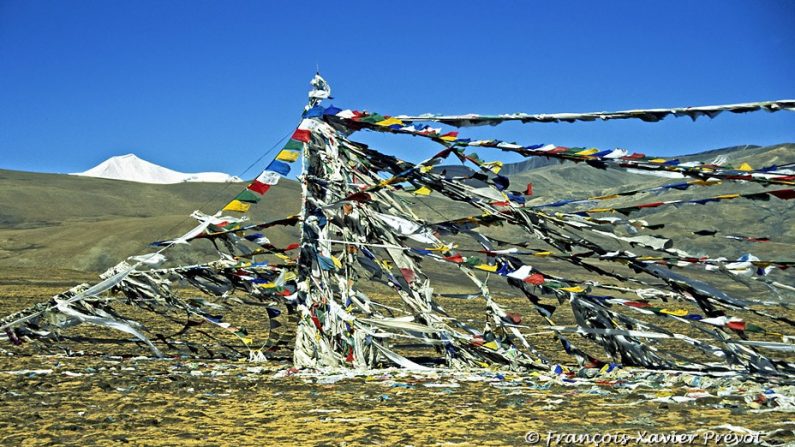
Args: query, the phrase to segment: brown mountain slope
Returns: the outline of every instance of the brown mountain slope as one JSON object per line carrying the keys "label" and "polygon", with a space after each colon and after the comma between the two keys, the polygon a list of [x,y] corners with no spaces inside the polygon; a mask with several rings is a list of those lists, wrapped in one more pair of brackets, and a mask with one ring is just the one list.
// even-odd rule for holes
{"label": "brown mountain slope", "polygon": [[[188,216],[194,210],[212,213],[223,205],[242,188],[243,184],[213,184],[191,183],[171,185],[155,185],[54,174],[42,174],[0,170],[0,269],[20,267],[45,271],[49,269],[71,269],[94,272],[102,270],[128,256],[148,252],[147,243],[183,234],[196,223]],[[795,240],[795,211],[790,203],[774,199],[769,202],[734,201],[707,205],[654,208],[632,215],[666,227],[654,232],[675,239],[678,247],[702,254],[732,257],[748,252],[764,257],[788,255]],[[613,170],[599,170],[580,164],[565,163],[542,167],[511,176],[515,188],[523,187],[528,181],[534,184],[535,194],[530,203],[537,204],[567,198],[579,198],[682,181]],[[295,181],[284,180],[268,192],[263,201],[252,209],[252,220],[265,221],[288,216],[299,210],[300,187]],[[682,198],[700,198],[733,192],[753,192],[766,189],[758,185],[733,183],[668,193],[663,196],[645,194],[598,204],[616,206]],[[721,151],[734,166],[748,161],[753,167],[795,161],[795,145],[780,145],[766,148],[752,147]],[[437,221],[478,213],[464,204],[453,203],[435,194],[428,198],[406,197],[417,214],[429,221]],[[717,229],[723,233],[771,237],[772,242],[762,244],[691,235],[692,230]],[[284,245],[297,239],[296,229],[273,228],[266,233],[276,245]],[[204,243],[199,257],[180,247],[169,256],[175,261],[193,262],[212,253],[210,244]],[[512,233],[497,229],[502,235]],[[714,159],[713,153],[703,155]],[[567,209],[587,209],[581,206]],[[513,237],[527,238],[521,234]]]}

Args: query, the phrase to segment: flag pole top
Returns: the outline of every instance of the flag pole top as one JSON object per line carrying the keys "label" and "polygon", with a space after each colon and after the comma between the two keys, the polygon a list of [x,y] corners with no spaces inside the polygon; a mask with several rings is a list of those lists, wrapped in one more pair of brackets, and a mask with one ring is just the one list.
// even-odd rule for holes
{"label": "flag pole top", "polygon": [[324,78],[320,74],[318,70],[310,83],[312,87],[308,94],[309,101],[306,108],[307,110],[317,105],[324,99],[331,98],[331,90],[330,86]]}

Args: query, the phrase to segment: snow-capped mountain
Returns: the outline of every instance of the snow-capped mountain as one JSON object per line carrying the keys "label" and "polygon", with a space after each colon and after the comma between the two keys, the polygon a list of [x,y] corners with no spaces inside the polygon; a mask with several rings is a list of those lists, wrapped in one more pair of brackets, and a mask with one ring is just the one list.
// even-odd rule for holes
{"label": "snow-capped mountain", "polygon": [[210,182],[214,183],[243,182],[239,177],[220,172],[183,173],[166,168],[142,159],[133,154],[115,156],[84,172],[70,174],[74,175],[112,179],[143,183],[162,184],[170,184],[188,182]]}

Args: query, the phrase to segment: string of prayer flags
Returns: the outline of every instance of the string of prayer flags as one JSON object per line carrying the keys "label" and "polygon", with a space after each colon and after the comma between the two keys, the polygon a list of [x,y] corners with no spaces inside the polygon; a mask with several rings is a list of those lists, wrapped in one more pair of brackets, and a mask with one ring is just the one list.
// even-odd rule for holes
{"label": "string of prayer flags", "polygon": [[594,208],[586,210],[572,212],[572,214],[583,216],[600,213],[611,213],[615,212],[627,215],[643,209],[654,208],[670,205],[696,204],[701,205],[740,198],[751,200],[769,200],[769,197],[775,197],[784,200],[790,200],[795,198],[795,189],[779,189],[781,190],[765,191],[760,193],[738,194],[724,194],[707,198],[700,199],[660,201],[628,206],[612,208]]}
{"label": "string of prayer flags", "polygon": [[[747,170],[748,166],[743,166],[743,170],[701,162],[681,162],[675,159],[671,160],[659,157],[651,157],[641,153],[630,153],[624,149],[605,150],[601,151],[595,148],[570,148],[552,145],[540,145],[523,146],[498,140],[478,140],[460,139],[451,132],[442,134],[440,129],[434,129],[415,124],[412,117],[399,117],[404,123],[403,127],[396,126],[385,127],[368,124],[369,113],[363,112],[339,111],[336,115],[323,115],[328,118],[332,116],[344,124],[349,120],[370,130],[385,132],[409,134],[429,138],[446,145],[481,147],[489,147],[516,153],[525,156],[541,156],[585,163],[595,168],[604,169],[608,167],[646,171],[655,171],[704,179],[711,178],[733,180],[743,180],[771,184],[795,184],[795,175],[776,171],[768,167],[755,170]],[[739,110],[745,111],[758,110],[793,110],[793,100],[766,103],[757,107],[742,104]]]}
{"label": "string of prayer flags", "polygon": [[291,164],[299,159],[306,143],[310,141],[312,135],[306,118],[292,135],[286,144],[276,155],[261,174],[256,177],[244,190],[225,206],[222,210],[243,213],[247,213],[252,204],[257,203],[262,196],[273,186],[278,184],[280,178],[288,175],[291,170]]}
{"label": "string of prayer flags", "polygon": [[694,120],[699,117],[705,117],[714,118],[722,112],[745,113],[763,110],[769,112],[774,112],[784,110],[795,111],[795,100],[770,101],[710,106],[655,109],[642,109],[611,112],[569,113],[545,114],[535,114],[517,113],[501,115],[479,115],[475,114],[459,115],[436,115],[428,114],[416,116],[404,115],[396,116],[402,120],[408,122],[434,121],[457,127],[485,125],[493,125],[510,121],[545,123],[584,121],[601,121],[621,119],[638,119],[648,122],[656,122],[668,116],[687,116]]}

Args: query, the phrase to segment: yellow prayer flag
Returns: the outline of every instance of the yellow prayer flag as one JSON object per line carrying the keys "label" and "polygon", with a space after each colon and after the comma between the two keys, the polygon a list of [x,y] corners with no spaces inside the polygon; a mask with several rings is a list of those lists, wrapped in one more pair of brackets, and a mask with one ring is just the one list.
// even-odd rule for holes
{"label": "yellow prayer flag", "polygon": [[725,194],[717,196],[714,198],[721,199],[732,199],[740,197],[740,195],[735,193],[736,194]]}
{"label": "yellow prayer flag", "polygon": [[489,341],[491,342],[484,343],[482,346],[484,347],[495,351],[499,349],[499,347],[495,341]]}
{"label": "yellow prayer flag", "polygon": [[575,153],[575,155],[586,156],[594,154],[599,152],[599,150],[595,148],[589,148]]}
{"label": "yellow prayer flag", "polygon": [[276,155],[276,160],[288,162],[295,162],[299,156],[299,152],[285,149],[283,149]]}
{"label": "yellow prayer flag", "polygon": [[497,270],[497,266],[495,265],[481,264],[475,266],[475,268],[483,271],[492,272],[496,272]]}
{"label": "yellow prayer flag", "polygon": [[586,290],[579,286],[575,286],[571,287],[567,287],[559,289],[560,290],[568,292],[577,293],[579,293],[584,291]]}
{"label": "yellow prayer flag", "polygon": [[667,309],[663,309],[659,311],[661,313],[679,317],[683,317],[687,315],[688,315],[688,311],[683,309],[677,309],[673,310]]}
{"label": "yellow prayer flag", "polygon": [[223,209],[223,211],[228,211],[239,212],[244,213],[248,211],[251,206],[251,204],[239,201],[240,200],[233,200],[227,204]]}
{"label": "yellow prayer flag", "polygon": [[281,253],[273,253],[273,255],[285,261],[292,261],[292,259],[288,256]]}
{"label": "yellow prayer flag", "polygon": [[552,252],[547,251],[544,251],[535,253],[534,252],[534,256],[540,257],[544,257],[552,255]]}
{"label": "yellow prayer flag", "polygon": [[391,117],[384,120],[377,122],[376,125],[383,126],[400,125],[402,126],[404,124],[402,120],[395,118]]}
{"label": "yellow prayer flag", "polygon": [[428,196],[431,194],[432,190],[426,187],[427,186],[422,186],[422,187],[414,191],[414,195]]}
{"label": "yellow prayer flag", "polygon": [[334,256],[330,256],[330,257],[333,262],[335,266],[335,268],[339,269],[342,268],[342,264],[340,260]]}
{"label": "yellow prayer flag", "polygon": [[609,194],[611,195],[607,195],[594,197],[589,198],[592,200],[605,200],[618,198],[621,197],[617,194]]}
{"label": "yellow prayer flag", "polygon": [[433,166],[429,165],[424,165],[419,167],[421,168],[419,169],[421,173],[426,173],[432,170],[433,168]]}
{"label": "yellow prayer flag", "polygon": [[585,211],[590,214],[591,213],[600,213],[611,212],[616,211],[612,208],[595,208]]}
{"label": "yellow prayer flag", "polygon": [[667,160],[662,158],[658,158],[654,159],[648,161],[650,162],[655,163],[664,163],[669,160]]}
{"label": "yellow prayer flag", "polygon": [[742,171],[753,171],[753,168],[747,163],[745,162],[741,164],[738,169]]}
{"label": "yellow prayer flag", "polygon": [[482,166],[485,167],[495,174],[498,174],[501,170],[503,166],[503,162],[499,161],[495,161],[491,162],[483,163]]}
{"label": "yellow prayer flag", "polygon": [[718,181],[696,180],[692,180],[694,181],[687,182],[694,185],[705,186],[717,185],[723,183],[719,181]]}

